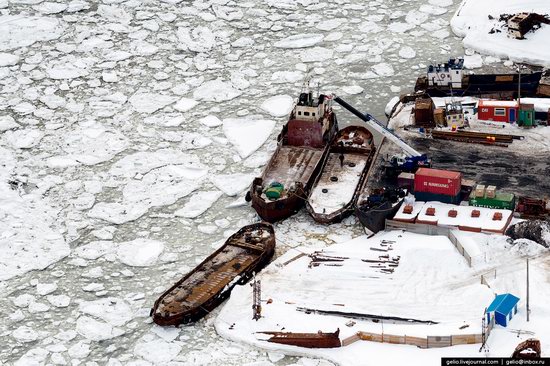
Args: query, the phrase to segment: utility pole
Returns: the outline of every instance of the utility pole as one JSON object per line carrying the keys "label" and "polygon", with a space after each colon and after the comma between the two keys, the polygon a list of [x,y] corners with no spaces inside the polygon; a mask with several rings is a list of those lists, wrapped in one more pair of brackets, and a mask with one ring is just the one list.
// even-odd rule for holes
{"label": "utility pole", "polygon": [[526,258],[527,272],[526,280],[527,284],[526,293],[526,299],[527,317],[527,322],[529,322],[529,315],[530,311],[529,304],[529,258]]}
{"label": "utility pole", "polygon": [[252,307],[253,311],[253,319],[257,321],[261,318],[261,281],[256,279],[255,275],[254,274],[252,286],[253,288],[253,303]]}
{"label": "utility pole", "polygon": [[518,107],[520,103],[521,93],[520,95],[521,91],[521,66],[522,65],[518,64]]}

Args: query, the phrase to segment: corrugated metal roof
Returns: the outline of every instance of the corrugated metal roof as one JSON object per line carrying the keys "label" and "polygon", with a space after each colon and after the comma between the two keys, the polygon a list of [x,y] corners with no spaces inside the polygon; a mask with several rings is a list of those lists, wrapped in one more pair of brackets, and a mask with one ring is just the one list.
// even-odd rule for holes
{"label": "corrugated metal roof", "polygon": [[506,315],[513,309],[518,302],[520,298],[508,293],[506,294],[497,295],[496,297],[487,309],[487,312],[497,312]]}
{"label": "corrugated metal roof", "polygon": [[436,177],[452,179],[457,179],[461,177],[461,173],[459,172],[444,170],[435,169],[429,168],[419,168],[415,174],[418,176],[423,176]]}

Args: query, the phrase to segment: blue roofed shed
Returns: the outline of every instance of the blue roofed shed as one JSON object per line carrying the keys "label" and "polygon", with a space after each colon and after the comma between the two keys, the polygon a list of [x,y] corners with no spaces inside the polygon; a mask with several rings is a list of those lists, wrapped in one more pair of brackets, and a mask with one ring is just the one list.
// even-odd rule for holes
{"label": "blue roofed shed", "polygon": [[492,317],[494,317],[495,322],[501,326],[506,327],[508,323],[517,312],[517,303],[519,302],[519,298],[509,293],[505,294],[497,295],[486,311],[487,322],[489,323]]}

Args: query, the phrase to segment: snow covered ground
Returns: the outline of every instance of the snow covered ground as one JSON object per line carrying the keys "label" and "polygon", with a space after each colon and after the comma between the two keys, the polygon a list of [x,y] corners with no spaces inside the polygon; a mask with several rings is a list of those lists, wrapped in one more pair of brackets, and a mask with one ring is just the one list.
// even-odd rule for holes
{"label": "snow covered ground", "polygon": [[[550,14],[550,2],[543,0],[486,0],[482,2],[471,0],[463,0],[451,21],[451,26],[454,33],[459,36],[464,37],[463,42],[465,47],[486,55],[490,55],[519,62],[550,67],[550,47],[548,47],[548,39],[550,39],[550,25],[543,24],[540,29],[525,35],[525,39],[520,40],[508,37],[507,30],[499,20],[501,14],[514,14],[522,12],[535,12],[541,14]],[[496,32],[488,33],[495,28]]]}
{"label": "snow covered ground", "polygon": [[[252,294],[248,285],[238,287],[214,323],[219,333],[230,339],[291,354],[320,356],[342,365],[378,365],[382,356],[386,365],[401,365],[405,363],[414,365],[437,364],[440,358],[452,355],[502,357],[509,356],[519,341],[533,336],[541,340],[542,344],[550,344],[550,335],[541,323],[548,315],[545,305],[550,298],[546,272],[550,262],[550,252],[534,242],[516,241],[510,245],[504,236],[467,233],[460,233],[462,240],[469,239],[480,255],[473,268],[468,268],[467,264],[447,238],[442,236],[428,236],[397,231],[380,233],[372,238],[360,237],[350,241],[321,249],[321,255],[344,258],[341,262],[319,262],[314,266],[308,254],[316,254],[313,248],[297,248],[280,257],[258,276],[262,285],[262,318],[256,322],[251,316]],[[267,343],[260,331],[332,332],[339,328],[341,340],[359,331],[424,337],[430,335],[472,334],[480,332],[482,314],[497,293],[510,292],[521,297],[518,313],[507,328],[496,326],[489,339],[487,353],[479,354],[479,344],[435,349],[420,349],[414,346],[399,346],[361,341],[337,349],[309,349]],[[432,325],[386,320],[375,322],[362,319],[302,312],[299,308],[410,318],[438,322]],[[531,273],[535,272],[532,288],[545,288],[530,299],[532,322],[525,322],[524,256],[538,257],[531,261]],[[378,259],[381,254],[388,254],[390,258],[399,258],[399,264],[393,273],[383,273],[376,264],[363,262],[367,259]],[[480,274],[485,274],[490,286],[479,283]],[[524,332],[518,338],[511,330],[521,328]],[[386,252],[376,251],[371,248],[390,249]]]}
{"label": "snow covered ground", "polygon": [[[284,357],[223,339],[213,329],[214,314],[194,325],[180,328],[161,328],[151,324],[149,310],[158,295],[198,263],[240,226],[258,220],[252,209],[244,204],[243,191],[269,158],[286,114],[308,74],[323,92],[338,92],[353,104],[381,117],[389,96],[411,88],[418,73],[422,73],[429,61],[463,54],[459,40],[451,35],[449,21],[459,2],[450,0],[410,1],[309,0],[201,1],[84,1],[0,0],[0,293],[0,363],[19,365],[39,364],[230,365],[327,365],[325,361]],[[303,212],[277,226],[278,254],[296,246],[321,247],[358,236],[362,229],[353,218],[329,227],[317,225]],[[340,125],[356,121],[338,108]]]}

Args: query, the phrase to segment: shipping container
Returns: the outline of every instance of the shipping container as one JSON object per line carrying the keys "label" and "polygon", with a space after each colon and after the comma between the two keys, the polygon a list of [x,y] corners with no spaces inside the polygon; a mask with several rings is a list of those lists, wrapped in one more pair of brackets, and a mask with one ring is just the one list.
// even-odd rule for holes
{"label": "shipping container", "polygon": [[456,196],[460,193],[461,187],[462,173],[458,172],[426,168],[419,168],[415,174],[414,187],[415,192],[424,192],[452,196]]}
{"label": "shipping container", "polygon": [[508,193],[496,193],[494,198],[491,198],[486,195],[482,197],[476,197],[475,192],[472,192],[469,199],[469,204],[472,206],[491,208],[498,209],[504,209],[513,210],[515,205],[515,195]]}
{"label": "shipping container", "polygon": [[438,194],[426,192],[417,192],[415,191],[414,195],[417,201],[421,201],[428,202],[434,201],[452,204],[460,204],[461,200],[461,194],[459,191],[457,195],[450,195]]}

